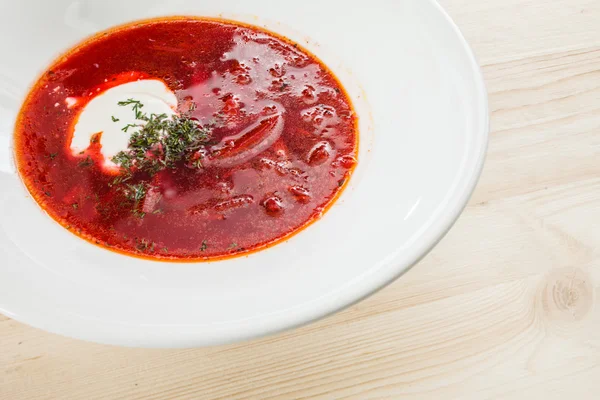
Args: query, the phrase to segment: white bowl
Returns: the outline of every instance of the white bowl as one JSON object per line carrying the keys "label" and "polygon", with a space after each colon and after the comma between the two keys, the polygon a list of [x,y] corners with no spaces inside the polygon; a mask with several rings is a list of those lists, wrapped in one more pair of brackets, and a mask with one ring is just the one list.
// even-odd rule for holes
{"label": "white bowl", "polygon": [[[404,273],[441,239],[462,211],[475,186],[483,165],[488,133],[487,97],[479,68],[465,40],[437,3],[431,0],[305,1],[96,0],[0,0],[0,142],[0,313],[51,332],[96,342],[141,347],[188,347],[220,344],[248,339],[305,324],[339,310],[375,292]],[[156,263],[128,257],[98,248],[72,235],[47,216],[29,196],[15,171],[11,147],[14,119],[28,88],[55,57],[90,34],[132,20],[165,15],[193,15],[222,17],[264,26],[305,45],[337,74],[352,97],[361,119],[361,145],[359,166],[343,196],[321,220],[283,244],[243,258],[211,263],[189,264]]]}

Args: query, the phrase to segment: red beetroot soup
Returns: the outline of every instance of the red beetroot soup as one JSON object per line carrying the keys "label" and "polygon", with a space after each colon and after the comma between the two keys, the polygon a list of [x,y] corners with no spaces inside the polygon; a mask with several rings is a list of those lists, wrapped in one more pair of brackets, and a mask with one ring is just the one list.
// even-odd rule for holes
{"label": "red beetroot soup", "polygon": [[[49,215],[70,231],[100,246],[126,254],[152,259],[195,261],[230,257],[263,248],[283,240],[319,218],[341,193],[357,162],[358,141],[357,120],[348,96],[335,76],[320,60],[291,41],[259,28],[227,21],[193,18],[171,18],[154,20],[122,27],[91,39],[60,58],[37,82],[22,107],[15,131],[15,153],[20,174],[31,194]],[[168,116],[142,114],[143,105],[134,98],[121,98],[119,105],[143,116],[144,122],[121,133],[129,137],[135,131],[148,147],[136,152],[133,138],[124,153],[128,158],[107,170],[101,130],[91,138],[89,148],[74,153],[72,149],[73,132],[87,104],[113,87],[145,79],[160,79],[177,97],[176,115],[182,116],[178,123],[152,131],[149,120],[164,123]],[[142,135],[153,133],[152,139]]]}

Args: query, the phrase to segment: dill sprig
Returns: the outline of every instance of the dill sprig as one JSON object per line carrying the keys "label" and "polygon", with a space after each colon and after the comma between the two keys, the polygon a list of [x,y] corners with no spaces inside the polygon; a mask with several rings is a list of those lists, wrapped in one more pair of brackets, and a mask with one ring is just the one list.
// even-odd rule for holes
{"label": "dill sprig", "polygon": [[128,124],[122,128],[123,132],[131,132],[128,149],[117,154],[111,160],[122,169],[122,173],[113,180],[112,186],[117,186],[132,204],[132,213],[139,218],[144,218],[146,214],[139,209],[149,189],[149,184],[145,181],[135,184],[126,183],[133,180],[134,174],[141,173],[143,177],[150,177],[164,169],[173,169],[182,164],[192,168],[203,169],[202,158],[206,152],[206,146],[211,137],[212,130],[216,124],[201,125],[199,121],[191,118],[189,114],[170,116],[166,114],[147,114],[142,111],[144,105],[139,101],[134,99],[118,102],[118,106],[130,106],[140,124]]}
{"label": "dill sprig", "polygon": [[145,182],[141,182],[136,184],[125,184],[124,186],[120,186],[118,189],[123,192],[125,196],[132,206],[132,214],[137,217],[141,219],[145,218],[146,213],[142,209],[143,201],[148,191],[148,186]]}
{"label": "dill sprig", "polygon": [[131,105],[136,117],[136,119],[142,119],[142,118],[144,114],[141,110],[144,106],[139,100],[131,99],[132,98],[128,99],[129,100],[118,102],[119,107],[120,106],[126,106]]}
{"label": "dill sprig", "polygon": [[137,120],[143,121],[145,124],[128,124],[122,130],[126,132],[133,128],[137,129],[131,133],[128,149],[119,153],[111,159],[114,163],[124,169],[125,173],[131,173],[136,171],[145,172],[151,175],[168,168],[175,168],[181,161],[197,168],[202,168],[201,157],[210,138],[213,125],[202,126],[200,122],[187,116],[174,116],[170,117],[166,114],[146,114],[141,111],[144,105],[139,100],[130,99],[117,103],[121,106],[131,106]]}

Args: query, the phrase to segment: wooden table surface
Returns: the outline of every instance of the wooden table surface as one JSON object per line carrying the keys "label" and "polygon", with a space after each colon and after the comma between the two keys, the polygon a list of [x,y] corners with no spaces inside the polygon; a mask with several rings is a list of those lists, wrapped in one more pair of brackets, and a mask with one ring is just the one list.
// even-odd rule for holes
{"label": "wooden table surface", "polygon": [[597,303],[600,286],[600,0],[441,0],[474,48],[487,79],[492,115],[492,132],[487,164],[480,184],[468,208],[450,234],[420,265],[387,289],[344,312],[308,327],[262,340],[218,348],[172,351],[123,349],[80,342],[48,334],[0,316],[0,399],[349,399],[600,399],[600,311]]}

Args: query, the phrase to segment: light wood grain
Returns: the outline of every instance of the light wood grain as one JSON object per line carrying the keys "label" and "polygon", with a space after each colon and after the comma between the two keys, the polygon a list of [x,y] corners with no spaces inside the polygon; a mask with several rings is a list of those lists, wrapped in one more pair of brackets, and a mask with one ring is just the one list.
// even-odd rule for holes
{"label": "light wood grain", "polygon": [[170,351],[130,350],[83,343],[41,332],[0,316],[0,400],[41,399],[303,399],[598,399],[600,394],[600,312],[598,308],[600,282],[600,1],[596,0],[442,0],[471,43],[483,67],[490,95],[492,130],[488,161],[479,187],[463,217],[435,251],[405,277],[377,295],[340,314],[299,330],[249,343],[211,349]]}

